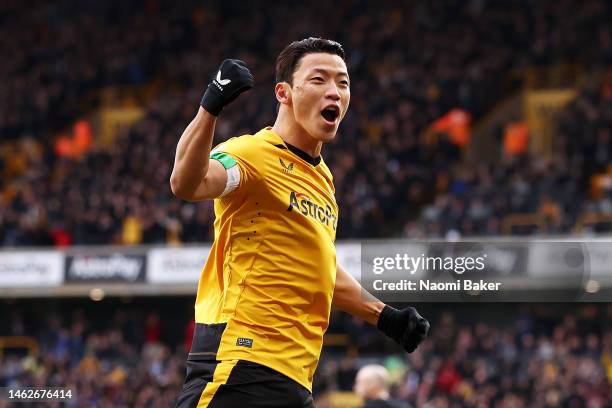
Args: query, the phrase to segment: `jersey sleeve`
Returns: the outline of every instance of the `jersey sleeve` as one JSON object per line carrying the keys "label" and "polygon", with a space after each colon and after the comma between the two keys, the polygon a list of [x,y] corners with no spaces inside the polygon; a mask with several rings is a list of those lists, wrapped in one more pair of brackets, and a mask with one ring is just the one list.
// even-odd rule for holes
{"label": "jersey sleeve", "polygon": [[216,160],[226,169],[228,177],[225,188],[221,196],[222,198],[236,190],[244,191],[250,189],[255,182],[259,179],[259,175],[257,171],[256,154],[256,149],[253,142],[253,136],[246,135],[230,139],[216,146],[210,153],[210,159]]}

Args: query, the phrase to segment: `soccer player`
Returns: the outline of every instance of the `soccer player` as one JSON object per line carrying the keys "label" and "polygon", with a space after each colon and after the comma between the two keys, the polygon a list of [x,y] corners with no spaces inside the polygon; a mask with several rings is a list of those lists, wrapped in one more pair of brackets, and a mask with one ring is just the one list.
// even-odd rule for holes
{"label": "soccer player", "polygon": [[412,308],[397,310],[373,298],[364,298],[360,284],[337,264],[334,244],[338,219],[332,176],[320,154],[323,143],[333,140],[349,105],[350,85],[343,48],[337,42],[316,38],[309,38],[289,44],[277,57],[275,94],[280,108],[274,124],[254,134],[233,138],[211,150],[216,120],[224,107],[253,85],[253,77],[243,61],[225,59],[206,90],[197,114],[180,138],[170,182],[174,195],[188,201],[215,199],[215,239],[200,278],[195,306],[196,325],[191,351],[188,356],[186,380],[177,402],[177,407],[313,407],[312,383],[332,305],[368,321],[411,353],[426,336],[430,324]]}

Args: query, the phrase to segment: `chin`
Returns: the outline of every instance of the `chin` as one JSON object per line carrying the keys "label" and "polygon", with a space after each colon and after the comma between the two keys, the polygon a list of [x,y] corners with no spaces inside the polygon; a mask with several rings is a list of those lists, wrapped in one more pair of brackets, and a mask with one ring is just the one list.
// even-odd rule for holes
{"label": "chin", "polygon": [[334,133],[327,133],[321,134],[318,138],[321,142],[325,143],[330,142],[334,140],[336,136],[336,131],[332,132]]}
{"label": "chin", "polygon": [[318,133],[316,137],[318,140],[324,143],[334,140],[337,134],[337,128],[332,129],[334,130],[321,129]]}

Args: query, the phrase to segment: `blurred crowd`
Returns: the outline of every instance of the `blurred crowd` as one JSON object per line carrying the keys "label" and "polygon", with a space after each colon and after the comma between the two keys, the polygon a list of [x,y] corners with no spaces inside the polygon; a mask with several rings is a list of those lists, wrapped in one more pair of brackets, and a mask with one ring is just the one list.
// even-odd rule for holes
{"label": "blurred crowd", "polygon": [[0,90],[0,133],[4,139],[28,136],[42,138],[58,127],[68,126],[75,118],[93,107],[100,98],[97,91],[104,86],[141,84],[152,80],[161,61],[191,44],[190,37],[186,31],[190,26],[181,20],[189,19],[190,10],[175,4],[171,10],[160,11],[161,4],[157,1],[123,2],[116,1],[106,2],[63,0],[51,3],[38,0],[26,3],[15,1],[3,2],[0,8],[0,53],[3,63],[0,67],[3,84]]}
{"label": "blurred crowd", "polygon": [[[608,83],[579,97],[566,111],[559,139],[567,142],[550,158],[527,157],[509,158],[496,166],[462,161],[462,150],[443,135],[432,145],[419,136],[435,120],[456,106],[479,118],[506,94],[509,85],[501,81],[512,69],[571,62],[595,67],[612,63],[612,31],[607,23],[612,16],[611,5],[603,0],[542,2],[465,1],[387,2],[380,4],[357,0],[343,0],[305,4],[296,1],[268,2],[264,10],[246,2],[169,2],[157,0],[138,2],[76,2],[68,0],[32,6],[10,1],[0,7],[0,55],[6,63],[0,68],[5,86],[0,87],[0,135],[20,138],[18,144],[0,157],[0,242],[4,245],[138,244],[203,241],[211,239],[212,211],[210,203],[190,204],[172,197],[168,182],[177,140],[196,111],[201,94],[220,61],[230,56],[246,60],[256,80],[256,87],[225,110],[217,126],[216,141],[255,131],[273,123],[276,103],[273,95],[274,61],[279,51],[291,40],[317,35],[339,40],[347,51],[352,83],[351,106],[335,142],[324,148],[323,156],[333,173],[341,213],[337,238],[406,236],[410,237],[500,234],[502,217],[515,212],[543,213],[547,221],[539,233],[569,232],[582,211],[610,211],[610,187],[595,203],[589,201],[589,178],[595,170],[594,163],[610,165],[611,98]],[[110,148],[95,147],[81,159],[56,157],[50,136],[98,102],[102,89],[155,83],[157,91],[145,101],[146,116],[133,126],[119,131]]]}
{"label": "blurred crowd", "polygon": [[[472,309],[459,306],[453,312],[445,311],[434,318],[429,339],[411,355],[380,356],[380,350],[388,350],[389,344],[371,327],[360,323],[347,316],[341,325],[359,350],[356,356],[336,358],[331,351],[324,352],[319,368],[318,391],[328,393],[330,389],[349,391],[353,389],[357,369],[365,364],[380,363],[388,368],[392,385],[390,397],[417,407],[606,407],[612,402],[612,308],[608,305],[564,305],[560,308],[554,305],[521,305],[513,309],[495,304],[490,306],[492,315],[488,317],[476,311],[477,305],[472,305]],[[464,320],[469,314],[474,319],[468,322]]]}
{"label": "blurred crowd", "polygon": [[[612,72],[608,72],[602,79],[587,87],[560,113],[554,141],[553,153],[549,157],[532,155],[522,156],[507,156],[495,164],[487,165],[460,165],[453,173],[439,172],[436,185],[441,186],[433,202],[424,207],[420,223],[408,225],[404,232],[411,237],[445,237],[461,235],[492,235],[509,232],[502,228],[503,217],[512,214],[536,214],[542,217],[544,230],[549,233],[558,234],[571,231],[583,214],[612,214]],[[602,224],[587,228],[591,232],[610,231],[612,227],[609,222]],[[600,187],[595,184],[597,174],[604,175]]]}
{"label": "blurred crowd", "polygon": [[[165,337],[164,331],[173,331],[175,326],[170,327],[173,320],[168,318],[168,311],[150,312],[151,307],[123,305],[110,310],[108,319],[101,316],[104,312],[93,313],[80,308],[55,310],[50,306],[44,322],[32,321],[33,316],[26,313],[13,312],[3,320],[1,335],[22,336],[32,336],[38,341],[38,349],[26,357],[23,350],[16,346],[0,355],[0,385],[7,387],[58,387],[72,390],[74,398],[62,406],[75,407],[168,407],[173,405],[184,379],[186,350],[190,345],[190,339],[185,346],[183,339],[192,335],[187,318],[179,319],[186,328],[186,332],[179,329],[175,336]],[[60,406],[53,401],[46,406]]]}
{"label": "blurred crowd", "polygon": [[[453,305],[452,312],[441,305],[425,313],[433,323],[430,336],[413,355],[404,354],[374,328],[340,312],[333,313],[328,336],[346,334],[347,343],[325,346],[316,376],[313,393],[320,407],[326,407],[326,397],[340,391],[353,392],[357,370],[366,364],[377,363],[384,365],[389,372],[390,398],[417,407],[486,407],[501,406],[524,407],[609,407],[612,384],[612,306],[603,304],[569,305],[526,304],[520,305],[493,304],[483,310],[482,305]],[[124,304],[105,311],[83,308],[84,303],[71,306],[69,311],[46,305],[48,319],[37,324],[37,317],[22,307],[2,320],[0,335],[27,335],[36,338],[39,349],[26,357],[20,349],[6,349],[0,356],[0,387],[49,386],[71,388],[77,397],[66,406],[92,407],[166,407],[172,405],[184,380],[186,355],[194,328],[186,313],[170,316],[160,300],[158,307]],[[186,311],[190,299],[180,302]]]}

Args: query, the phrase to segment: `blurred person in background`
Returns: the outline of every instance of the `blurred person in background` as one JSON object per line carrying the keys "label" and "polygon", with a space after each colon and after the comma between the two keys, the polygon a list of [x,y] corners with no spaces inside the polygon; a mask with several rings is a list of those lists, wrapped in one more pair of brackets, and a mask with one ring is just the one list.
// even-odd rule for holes
{"label": "blurred person in background", "polygon": [[391,400],[389,391],[390,387],[389,371],[382,365],[371,364],[363,367],[358,371],[355,379],[354,392],[364,400],[363,408],[411,408],[408,404]]}

